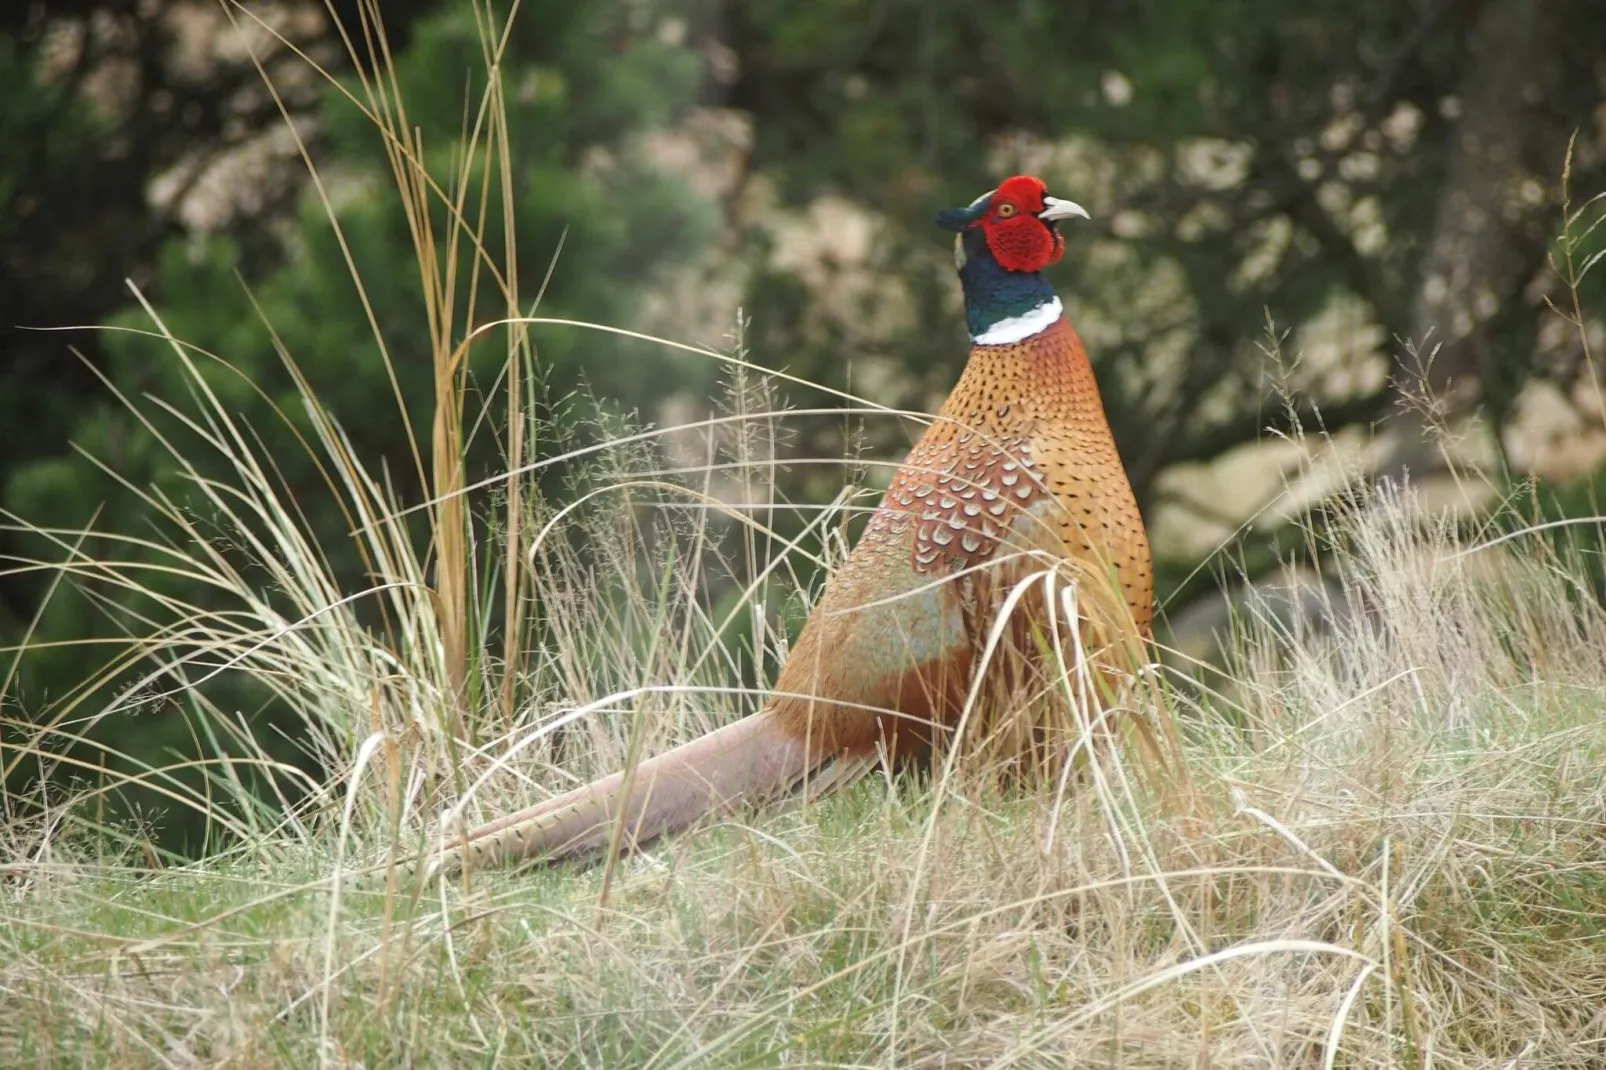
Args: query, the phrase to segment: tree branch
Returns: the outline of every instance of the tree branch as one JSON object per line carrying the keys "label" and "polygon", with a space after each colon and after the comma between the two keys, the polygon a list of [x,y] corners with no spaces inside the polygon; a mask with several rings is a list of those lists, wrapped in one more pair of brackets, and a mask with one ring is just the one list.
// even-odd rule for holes
{"label": "tree branch", "polygon": [[1259,438],[1266,433],[1297,436],[1310,433],[1313,429],[1325,434],[1331,434],[1354,425],[1371,423],[1383,414],[1392,396],[1386,388],[1372,393],[1321,404],[1313,399],[1297,401],[1292,405],[1265,403],[1237,414],[1232,419],[1206,428],[1184,440],[1170,452],[1168,463],[1174,463],[1211,459],[1233,447]]}

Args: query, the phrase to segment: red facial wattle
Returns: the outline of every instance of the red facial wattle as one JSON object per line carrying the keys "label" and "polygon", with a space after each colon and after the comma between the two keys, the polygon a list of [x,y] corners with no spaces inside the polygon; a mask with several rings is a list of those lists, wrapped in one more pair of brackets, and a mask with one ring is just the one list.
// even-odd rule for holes
{"label": "red facial wattle", "polygon": [[1054,224],[1037,218],[1046,206],[1046,188],[1040,180],[1029,176],[1018,176],[1003,183],[995,193],[986,213],[980,221],[991,253],[1000,266],[1016,272],[1035,272],[1058,261],[1064,253],[1064,241]]}
{"label": "red facial wattle", "polygon": [[985,219],[982,224],[990,250],[1000,266],[1012,271],[1023,272],[1035,272],[1058,261],[1064,253],[1064,238],[1049,224],[1037,219],[1035,213],[1021,212],[1008,219]]}

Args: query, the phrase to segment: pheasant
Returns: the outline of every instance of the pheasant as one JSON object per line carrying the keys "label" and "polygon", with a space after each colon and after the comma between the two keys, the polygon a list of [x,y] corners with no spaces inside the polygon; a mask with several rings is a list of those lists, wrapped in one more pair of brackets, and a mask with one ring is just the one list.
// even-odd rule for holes
{"label": "pheasant", "polygon": [[1078,204],[1049,196],[1041,179],[1016,175],[963,208],[939,212],[937,225],[955,233],[955,255],[973,345],[963,375],[933,423],[910,451],[845,563],[832,575],[789,655],[765,709],[622,772],[460,835],[430,868],[591,854],[617,843],[629,848],[688,825],[707,813],[776,800],[841,768],[935,753],[982,695],[1005,720],[1035,681],[1044,685],[1042,645],[1031,638],[1031,613],[999,630],[1004,642],[989,641],[1011,588],[1035,570],[1071,567],[1076,575],[1084,636],[1101,615],[1105,633],[1147,640],[1152,620],[1152,567],[1145,528],[1111,434],[1085,349],[1041,270],[1061,259],[1065,246],[1059,223],[1088,214]]}

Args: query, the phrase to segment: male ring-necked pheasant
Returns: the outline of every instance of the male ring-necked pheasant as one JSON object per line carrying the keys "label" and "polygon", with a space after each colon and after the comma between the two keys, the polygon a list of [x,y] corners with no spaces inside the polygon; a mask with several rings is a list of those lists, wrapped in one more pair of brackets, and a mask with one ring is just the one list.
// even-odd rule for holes
{"label": "male ring-necked pheasant", "polygon": [[1146,639],[1152,617],[1152,572],[1145,529],[1110,432],[1086,352],[1041,270],[1059,260],[1065,248],[1058,222],[1087,212],[1072,202],[1050,197],[1039,178],[1017,175],[963,208],[940,212],[937,224],[956,233],[955,252],[973,346],[964,373],[933,424],[914,446],[846,562],[830,579],[778,678],[773,699],[764,710],[640,764],[628,781],[623,772],[466,833],[431,868],[452,868],[469,856],[479,863],[570,856],[606,848],[624,803],[622,844],[631,847],[721,808],[778,798],[837,764],[865,766],[881,754],[925,754],[952,733],[968,703],[991,704],[972,724],[1028,700],[1034,670],[1042,681],[1042,634],[1027,623],[1004,628],[1005,643],[981,664],[1002,603],[1019,580],[1048,566],[1076,571],[1083,635],[1099,630],[1107,652],[1112,634]]}

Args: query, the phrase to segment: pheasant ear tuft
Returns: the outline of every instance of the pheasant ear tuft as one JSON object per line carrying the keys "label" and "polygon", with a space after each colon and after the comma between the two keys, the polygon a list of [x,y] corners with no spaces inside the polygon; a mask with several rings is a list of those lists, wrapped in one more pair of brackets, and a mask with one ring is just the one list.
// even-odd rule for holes
{"label": "pheasant ear tuft", "polygon": [[978,222],[985,214],[993,197],[997,192],[997,188],[989,190],[976,198],[964,208],[948,209],[939,212],[936,217],[936,224],[943,229],[954,232],[961,232]]}

